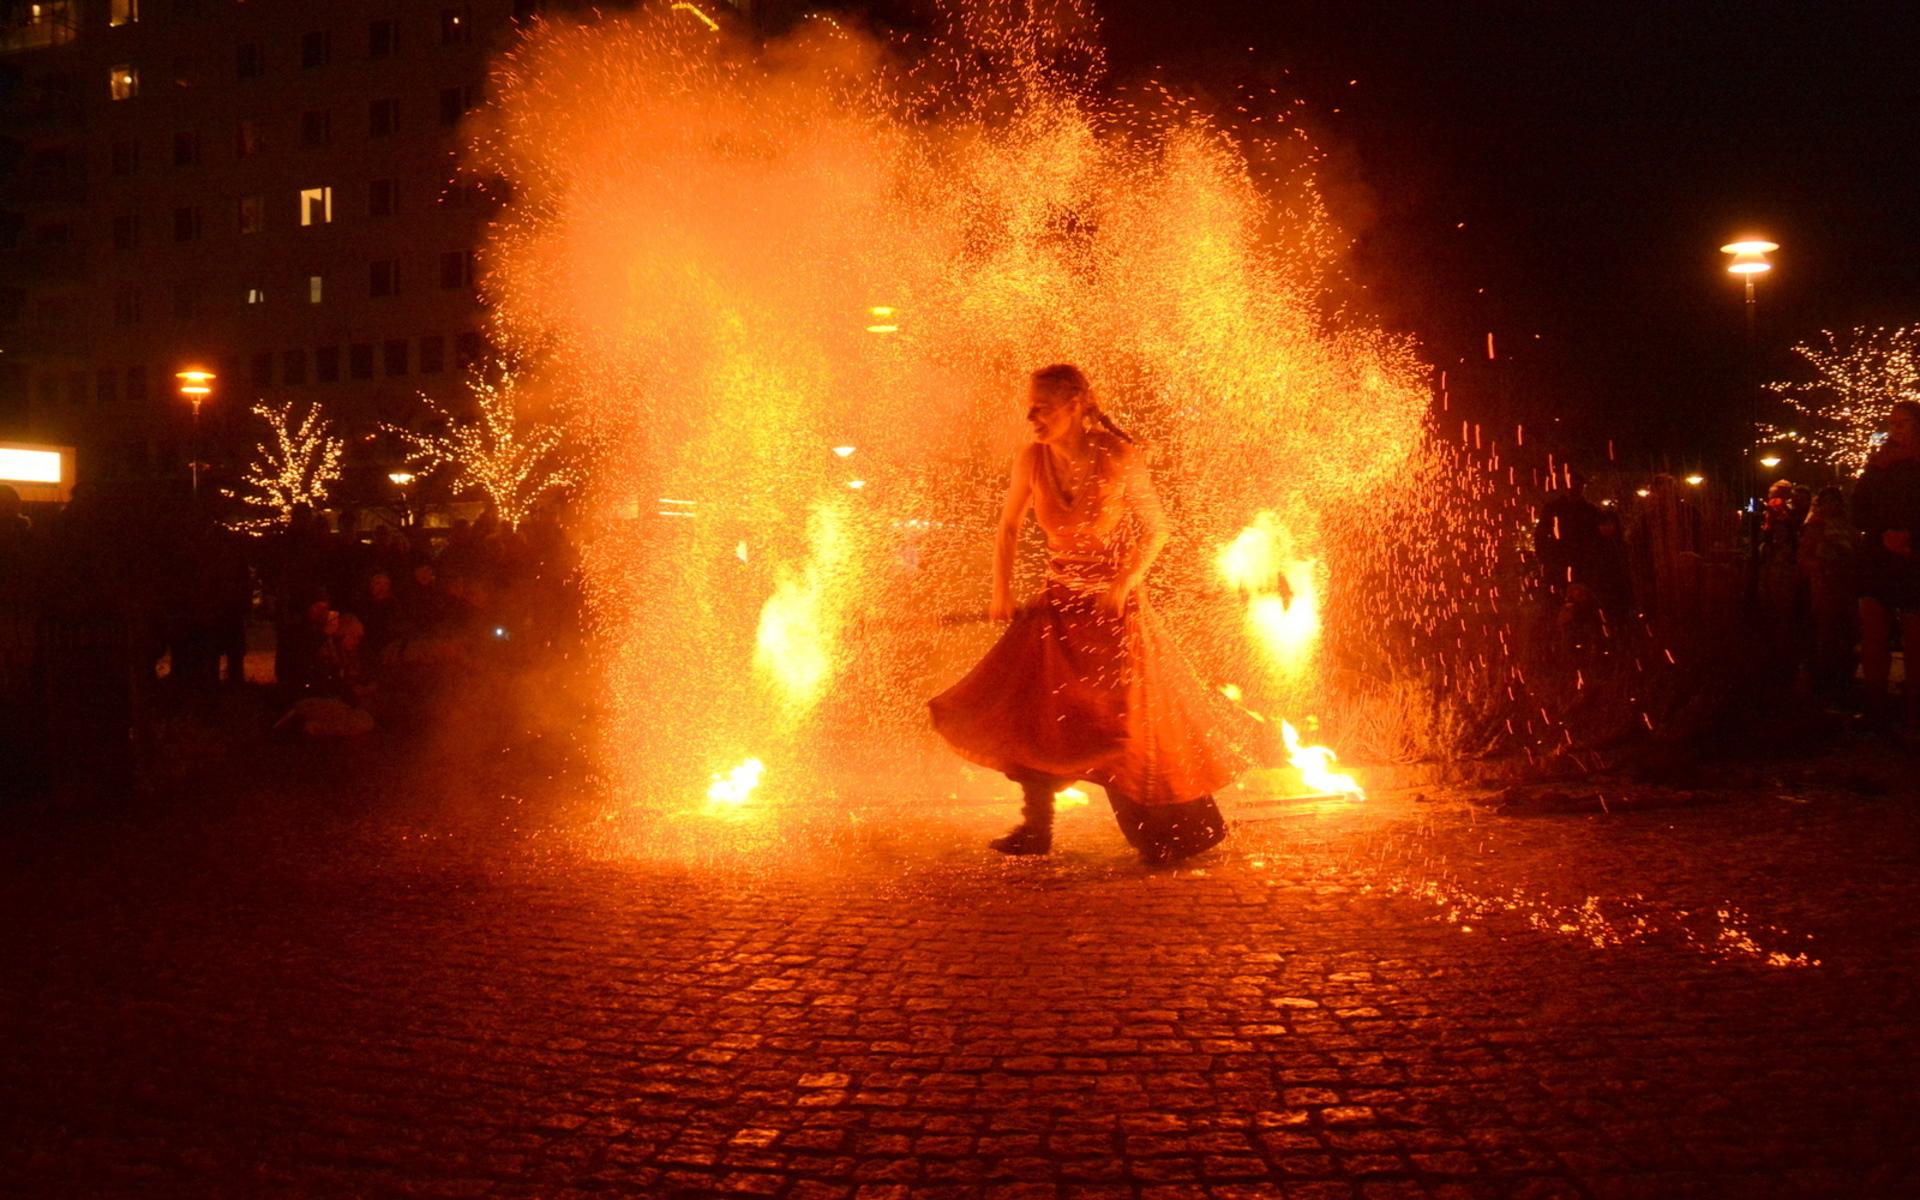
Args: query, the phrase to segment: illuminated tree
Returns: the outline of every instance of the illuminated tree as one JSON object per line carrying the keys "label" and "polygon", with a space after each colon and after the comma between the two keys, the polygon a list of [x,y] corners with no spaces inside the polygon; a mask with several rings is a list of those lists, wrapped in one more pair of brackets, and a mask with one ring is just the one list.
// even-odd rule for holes
{"label": "illuminated tree", "polygon": [[455,489],[482,493],[508,527],[515,527],[530,513],[537,498],[551,488],[571,484],[576,478],[574,468],[563,460],[561,427],[522,418],[517,406],[515,377],[507,363],[498,363],[492,376],[477,367],[467,379],[475,410],[471,419],[462,419],[423,393],[421,397],[432,418],[426,432],[389,424],[382,429],[406,444],[415,470],[423,475],[446,468],[452,472]]}
{"label": "illuminated tree", "polygon": [[268,426],[269,435],[256,443],[254,455],[240,484],[225,493],[246,505],[250,513],[236,523],[240,528],[263,529],[286,519],[297,504],[319,505],[341,476],[340,463],[346,441],[336,436],[317,404],[308,404],[296,419],[296,406],[291,400],[277,406],[262,400],[255,403],[250,412]]}
{"label": "illuminated tree", "polygon": [[1818,338],[1796,344],[1792,350],[1813,369],[1811,379],[1773,382],[1767,385],[1794,415],[1786,425],[1761,424],[1762,440],[1803,444],[1808,459],[1829,464],[1850,475],[1865,467],[1874,433],[1882,429],[1895,401],[1920,399],[1920,325],[1896,328],[1856,328],[1842,335],[1823,330]]}

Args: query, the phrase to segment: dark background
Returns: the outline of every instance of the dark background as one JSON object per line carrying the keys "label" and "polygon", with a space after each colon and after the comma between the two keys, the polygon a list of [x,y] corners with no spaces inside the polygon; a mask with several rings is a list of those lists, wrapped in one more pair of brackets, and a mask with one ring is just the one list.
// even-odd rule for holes
{"label": "dark background", "polygon": [[[1913,19],[1901,6],[1856,4],[1298,0],[1182,4],[1102,0],[1106,39],[1118,80],[1156,67],[1206,88],[1278,82],[1309,102],[1304,122],[1329,155],[1325,179],[1336,218],[1356,239],[1348,269],[1386,325],[1417,334],[1467,407],[1526,417],[1592,458],[1615,438],[1623,462],[1716,460],[1738,448],[1751,375],[1776,377],[1791,367],[1789,345],[1823,328],[1920,322],[1920,46]],[[1756,364],[1745,357],[1740,283],[1725,273],[1720,244],[1753,231],[1782,243],[1774,272],[1760,283]],[[1494,331],[1501,361],[1486,363],[1486,332]]]}

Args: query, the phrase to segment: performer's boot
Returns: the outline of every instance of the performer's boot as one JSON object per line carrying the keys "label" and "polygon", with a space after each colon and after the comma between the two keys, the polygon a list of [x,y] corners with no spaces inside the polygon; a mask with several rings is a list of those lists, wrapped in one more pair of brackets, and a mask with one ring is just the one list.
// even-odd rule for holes
{"label": "performer's boot", "polygon": [[1050,853],[1055,794],[1052,784],[1023,783],[1022,823],[1007,834],[990,842],[990,849],[1009,855],[1042,855]]}
{"label": "performer's boot", "polygon": [[1151,867],[1168,866],[1199,854],[1220,844],[1227,836],[1227,826],[1211,795],[1193,801],[1148,811],[1140,849],[1142,862]]}

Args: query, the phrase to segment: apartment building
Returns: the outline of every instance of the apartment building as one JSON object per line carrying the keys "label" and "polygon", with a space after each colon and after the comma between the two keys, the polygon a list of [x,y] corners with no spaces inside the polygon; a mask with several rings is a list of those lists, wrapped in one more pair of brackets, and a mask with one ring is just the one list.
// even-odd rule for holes
{"label": "apartment building", "polygon": [[245,415],[254,399],[316,398],[348,425],[408,417],[419,393],[445,394],[483,352],[483,314],[474,289],[474,255],[495,198],[455,180],[461,118],[483,100],[489,60],[542,5],[532,0],[47,0],[6,5],[0,43],[0,436],[76,445],[80,478],[106,488],[146,488],[187,477],[189,409],[176,392],[175,372],[195,364],[218,374],[200,435],[203,458],[242,455],[254,436]]}

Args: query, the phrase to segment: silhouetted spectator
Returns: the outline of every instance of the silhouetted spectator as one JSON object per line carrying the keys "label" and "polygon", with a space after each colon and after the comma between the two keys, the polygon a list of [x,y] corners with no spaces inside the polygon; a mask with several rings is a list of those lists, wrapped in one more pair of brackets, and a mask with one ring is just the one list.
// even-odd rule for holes
{"label": "silhouetted spectator", "polygon": [[[1870,713],[1876,717],[1886,716],[1893,622],[1897,621],[1908,652],[1920,646],[1920,558],[1916,558],[1915,536],[1920,533],[1920,402],[1902,401],[1895,403],[1888,421],[1886,442],[1871,457],[1855,488],[1854,513],[1862,533],[1860,617],[1862,670]],[[1920,729],[1920,679],[1911,678],[1904,689],[1907,726]]]}
{"label": "silhouetted spectator", "polygon": [[1798,567],[1808,598],[1808,630],[1802,644],[1807,682],[1815,694],[1833,702],[1843,698],[1853,673],[1853,652],[1857,614],[1857,565],[1860,538],[1847,517],[1842,491],[1831,485],[1821,490],[1801,531],[1798,546]]}
{"label": "silhouetted spectator", "polygon": [[1584,498],[1585,479],[1576,472],[1568,472],[1565,486],[1552,491],[1543,506],[1534,534],[1534,546],[1541,565],[1543,583],[1548,595],[1556,600],[1563,600],[1570,585],[1590,581],[1599,549],[1600,510]]}

